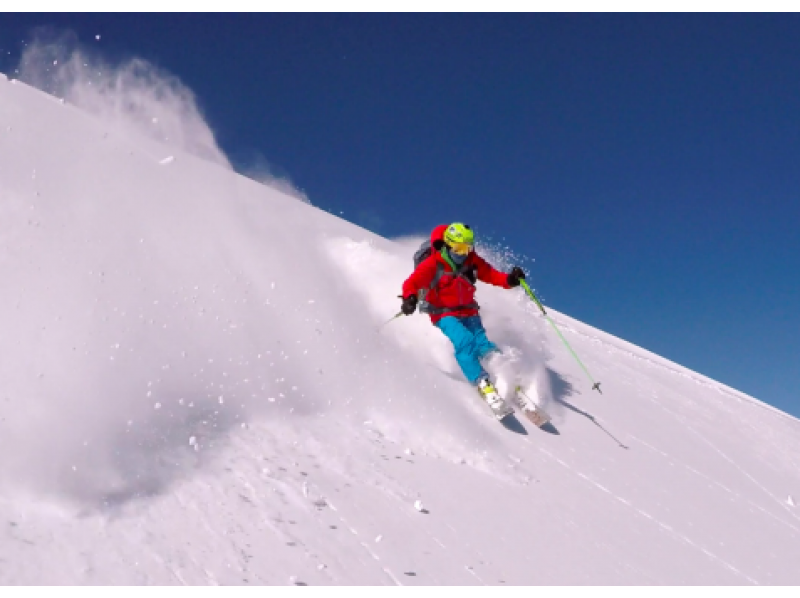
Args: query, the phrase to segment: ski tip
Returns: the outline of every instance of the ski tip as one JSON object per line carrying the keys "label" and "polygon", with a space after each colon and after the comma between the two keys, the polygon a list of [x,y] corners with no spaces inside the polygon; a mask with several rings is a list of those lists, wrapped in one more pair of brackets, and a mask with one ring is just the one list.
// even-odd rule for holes
{"label": "ski tip", "polygon": [[551,419],[549,415],[539,410],[536,411],[525,411],[524,413],[528,420],[535,425],[540,428],[548,424]]}

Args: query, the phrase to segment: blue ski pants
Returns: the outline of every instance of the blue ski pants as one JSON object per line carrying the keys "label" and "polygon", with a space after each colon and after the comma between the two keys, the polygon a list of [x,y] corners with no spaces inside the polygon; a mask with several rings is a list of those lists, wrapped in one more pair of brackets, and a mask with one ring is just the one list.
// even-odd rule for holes
{"label": "blue ski pants", "polygon": [[446,316],[435,324],[449,339],[455,348],[455,357],[465,376],[469,382],[476,384],[486,373],[480,362],[481,359],[493,351],[498,351],[497,345],[488,340],[480,316],[466,317]]}

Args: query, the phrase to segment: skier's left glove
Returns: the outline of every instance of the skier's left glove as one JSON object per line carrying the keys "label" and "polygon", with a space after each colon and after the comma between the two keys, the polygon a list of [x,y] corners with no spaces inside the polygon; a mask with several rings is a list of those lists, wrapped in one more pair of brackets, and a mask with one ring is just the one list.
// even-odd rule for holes
{"label": "skier's left glove", "polygon": [[412,294],[404,298],[402,303],[401,310],[405,315],[412,315],[416,309],[418,298],[416,294]]}
{"label": "skier's left glove", "polygon": [[510,272],[507,277],[507,282],[509,286],[514,287],[519,286],[520,280],[525,279],[525,274],[523,270],[518,266],[514,266]]}

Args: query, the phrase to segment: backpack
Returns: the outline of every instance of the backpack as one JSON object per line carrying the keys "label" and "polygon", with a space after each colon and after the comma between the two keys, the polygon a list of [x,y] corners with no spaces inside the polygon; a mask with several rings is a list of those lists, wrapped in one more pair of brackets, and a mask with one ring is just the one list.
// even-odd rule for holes
{"label": "backpack", "polygon": [[415,269],[426,259],[431,255],[432,251],[431,243],[430,239],[426,239],[420,246],[413,256],[414,268]]}
{"label": "backpack", "polygon": [[[416,270],[419,265],[432,254],[432,248],[430,239],[426,239],[420,246],[413,256],[414,269]],[[437,273],[428,289],[423,289],[418,292],[418,310],[422,313],[429,313],[430,305],[425,299],[426,292],[435,286],[441,276],[437,268]]]}

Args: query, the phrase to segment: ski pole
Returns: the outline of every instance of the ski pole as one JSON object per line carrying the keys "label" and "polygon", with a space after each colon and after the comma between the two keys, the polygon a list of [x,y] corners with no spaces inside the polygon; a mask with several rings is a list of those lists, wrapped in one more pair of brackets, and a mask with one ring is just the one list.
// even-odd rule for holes
{"label": "ski pole", "polygon": [[385,326],[396,319],[404,315],[402,311],[400,311],[395,315],[391,318],[384,322],[379,326],[379,329]]}
{"label": "ski pole", "polygon": [[[378,330],[382,329],[385,326],[396,319],[404,315],[405,315],[403,311],[402,310],[388,320],[384,322],[379,326],[378,325]],[[398,295],[398,298],[403,299],[403,295]]]}
{"label": "ski pole", "polygon": [[398,318],[403,315],[403,311],[402,309],[394,315],[379,326],[378,325],[378,330],[380,330],[390,322],[393,322]]}
{"label": "ski pole", "polygon": [[601,395],[600,382],[595,381],[585,366],[571,347],[553,320],[549,316],[541,303],[524,279],[520,279],[520,283],[530,298],[534,301],[560,338],[565,346],[586,374],[592,384],[592,389],[598,391]]}
{"label": "ski pole", "polygon": [[539,300],[530,288],[526,281],[524,279],[520,279],[520,283],[528,295],[535,303],[539,308],[544,316],[548,316],[543,306]]}

